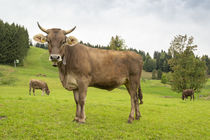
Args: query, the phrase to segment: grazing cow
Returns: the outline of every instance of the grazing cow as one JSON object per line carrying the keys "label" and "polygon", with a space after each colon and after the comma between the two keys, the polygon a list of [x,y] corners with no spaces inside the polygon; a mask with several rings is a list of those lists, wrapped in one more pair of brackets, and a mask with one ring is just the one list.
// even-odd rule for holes
{"label": "grazing cow", "polygon": [[193,98],[194,101],[194,90],[192,89],[185,89],[184,91],[183,89],[182,96],[183,101],[185,98],[185,101],[188,97],[189,95],[191,97],[190,100]]}
{"label": "grazing cow", "polygon": [[135,114],[135,119],[139,120],[141,115],[139,108],[139,99],[141,104],[143,103],[142,99],[143,97],[140,84],[140,80],[142,69],[143,62],[142,57],[134,52],[128,51],[123,51],[105,50],[93,48],[88,47],[77,42],[76,38],[72,37],[66,37],[66,35],[72,32],[76,27],[72,29],[67,31],[56,28],[49,29],[45,29],[38,24],[38,27],[48,35],[46,36],[39,34],[34,36],[34,40],[43,43],[48,41],[48,48],[50,56],[49,60],[53,62],[53,66],[58,67],[59,72],[60,80],[64,88],[70,91],[73,91],[74,97],[76,104],[76,115],[74,120],[80,123],[84,123],[86,118],[85,113],[85,101],[88,87],[95,87],[108,90],[111,90],[120,86],[121,85],[125,85],[131,98],[131,111],[128,119],[128,123],[131,123],[134,119],[134,112]]}
{"label": "grazing cow", "polygon": [[35,89],[41,89],[42,91],[42,95],[44,95],[44,91],[48,96],[50,93],[50,91],[48,87],[47,83],[44,82],[39,80],[33,79],[31,81],[30,79],[29,86],[29,95],[31,95],[31,88],[33,88],[33,94],[35,97]]}

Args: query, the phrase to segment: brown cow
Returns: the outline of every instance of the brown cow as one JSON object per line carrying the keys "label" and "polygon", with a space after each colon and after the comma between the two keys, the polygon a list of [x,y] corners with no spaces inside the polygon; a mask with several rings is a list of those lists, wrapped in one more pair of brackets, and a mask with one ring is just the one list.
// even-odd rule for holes
{"label": "brown cow", "polygon": [[194,90],[192,89],[185,89],[184,91],[183,89],[182,96],[183,101],[185,98],[185,101],[188,97],[189,95],[191,97],[190,100],[193,98],[194,101]]}
{"label": "brown cow", "polygon": [[103,89],[111,90],[124,84],[129,92],[131,99],[131,111],[127,122],[131,123],[134,119],[134,112],[135,114],[135,119],[139,120],[140,116],[141,116],[139,108],[139,99],[141,104],[143,103],[142,98],[143,98],[140,84],[140,80],[142,69],[143,62],[142,57],[134,52],[128,51],[123,51],[105,50],[87,47],[87,46],[80,44],[72,37],[66,37],[67,34],[73,31],[76,27],[70,30],[66,31],[57,28],[47,29],[47,30],[42,27],[38,24],[39,28],[48,35],[46,36],[39,34],[34,36],[34,40],[42,43],[46,41],[48,44],[49,53],[50,55],[49,60],[53,62],[53,66],[58,66],[59,73],[60,79],[64,88],[70,91],[73,91],[76,104],[76,115],[74,120],[81,123],[84,123],[86,118],[85,113],[85,101],[88,87],[95,87]]}
{"label": "brown cow", "polygon": [[35,97],[35,89],[41,89],[42,91],[42,95],[44,95],[44,91],[48,96],[50,93],[50,91],[48,87],[47,83],[44,82],[39,80],[33,79],[31,81],[30,79],[29,86],[29,95],[31,95],[31,88],[33,88],[33,94]]}

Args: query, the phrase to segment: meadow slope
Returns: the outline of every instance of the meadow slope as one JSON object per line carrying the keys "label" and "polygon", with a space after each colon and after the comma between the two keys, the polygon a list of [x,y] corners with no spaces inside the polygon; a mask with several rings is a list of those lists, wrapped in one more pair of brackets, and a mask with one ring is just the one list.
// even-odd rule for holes
{"label": "meadow slope", "polygon": [[[181,95],[171,91],[170,86],[161,84],[159,80],[145,80],[149,77],[147,72],[145,79],[141,82],[144,98],[144,104],[140,106],[142,117],[139,121],[134,121],[133,124],[128,124],[127,121],[130,110],[130,98],[126,90],[123,86],[110,92],[108,91],[95,88],[88,88],[86,104],[86,112],[87,120],[85,124],[78,124],[72,121],[75,115],[75,104],[72,93],[63,88],[59,80],[57,68],[52,67],[48,59],[48,50],[31,47],[25,60],[24,66],[15,68],[10,66],[0,65],[0,139],[75,139],[129,139],[134,140],[141,139],[200,139],[204,140],[210,139],[210,102],[209,98],[210,94],[210,79],[200,94],[200,99],[197,94],[194,102],[189,100],[185,101],[181,101]],[[45,95],[41,97],[41,91],[36,90],[36,96],[29,96],[28,91],[29,80],[33,78],[40,79],[47,82],[51,92],[50,96]],[[37,77],[36,74],[45,74],[47,77]]]}

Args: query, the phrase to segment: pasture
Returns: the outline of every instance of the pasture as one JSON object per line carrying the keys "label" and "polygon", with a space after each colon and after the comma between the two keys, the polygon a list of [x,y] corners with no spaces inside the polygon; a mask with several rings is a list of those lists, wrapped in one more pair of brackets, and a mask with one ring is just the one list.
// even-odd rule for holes
{"label": "pasture", "polygon": [[[79,124],[73,121],[75,114],[75,104],[72,92],[65,90],[62,86],[59,79],[57,68],[52,67],[48,59],[48,51],[42,49],[31,47],[26,58],[24,67],[19,67],[15,68],[8,66],[0,65],[0,139],[95,139],[169,139],[210,139],[210,81],[209,79],[206,86],[200,94],[200,98],[196,93],[194,102],[189,100],[185,101],[181,101],[181,95],[171,91],[170,86],[161,84],[159,80],[148,80],[149,73],[143,73],[143,79],[141,83],[143,93],[143,97],[144,104],[139,106],[142,116],[140,120],[136,120],[131,124],[126,123],[130,112],[130,98],[125,87],[121,87],[112,91],[108,91],[95,88],[88,88],[86,104],[86,112],[87,120],[85,124]],[[47,82],[51,92],[50,96],[45,95],[41,96],[41,91],[36,89],[36,96],[29,96],[29,80],[33,78],[42,80]],[[38,74],[45,74],[46,77],[41,76],[37,77]]]}

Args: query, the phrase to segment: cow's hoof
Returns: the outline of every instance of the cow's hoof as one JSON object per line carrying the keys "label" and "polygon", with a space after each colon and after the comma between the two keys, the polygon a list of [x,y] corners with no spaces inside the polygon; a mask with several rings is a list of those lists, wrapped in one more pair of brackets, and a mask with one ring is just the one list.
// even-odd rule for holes
{"label": "cow's hoof", "polygon": [[134,119],[135,118],[129,117],[128,122],[128,123],[132,123]]}
{"label": "cow's hoof", "polygon": [[136,120],[140,120],[140,116],[138,116],[134,119]]}
{"label": "cow's hoof", "polygon": [[133,121],[132,120],[128,120],[128,122],[130,125]]}
{"label": "cow's hoof", "polygon": [[85,119],[79,119],[77,122],[81,124],[84,124],[85,123]]}
{"label": "cow's hoof", "polygon": [[75,121],[78,122],[79,120],[79,118],[77,117],[75,117],[73,121],[74,123]]}
{"label": "cow's hoof", "polygon": [[137,114],[136,113],[135,120],[140,120],[141,115],[140,112]]}

